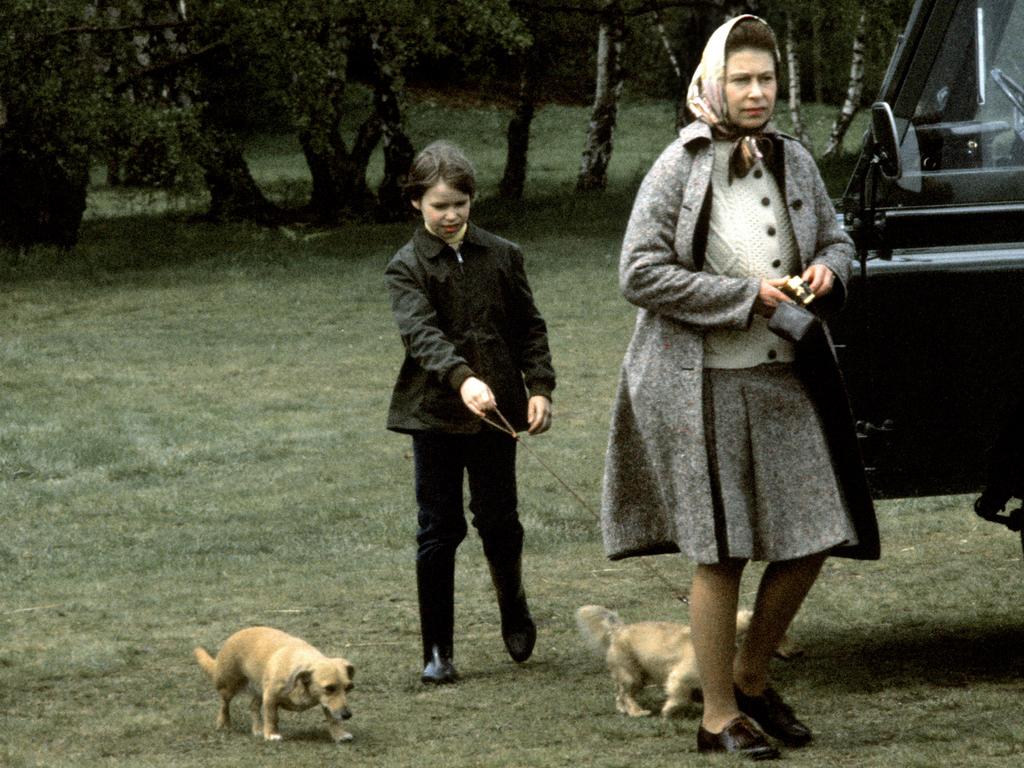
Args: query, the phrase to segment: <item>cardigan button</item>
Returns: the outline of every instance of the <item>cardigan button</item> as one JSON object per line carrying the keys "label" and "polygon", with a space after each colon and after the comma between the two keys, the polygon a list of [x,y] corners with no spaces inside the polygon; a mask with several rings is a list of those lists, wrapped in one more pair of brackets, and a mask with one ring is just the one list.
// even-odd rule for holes
{"label": "cardigan button", "polygon": [[779,268],[781,265],[781,260],[777,259],[776,259],[772,261],[772,267],[775,268]]}
{"label": "cardigan button", "polygon": [[768,226],[767,230],[767,234],[770,236],[774,236],[776,234],[776,230],[774,226]]}
{"label": "cardigan button", "polygon": [[761,201],[762,205],[768,207],[766,206],[770,206],[771,201],[768,197],[764,197]]}
{"label": "cardigan button", "polygon": [[771,360],[775,360],[777,357],[777,352],[774,350],[769,350],[767,354],[768,359]]}
{"label": "cardigan button", "polygon": [[753,173],[754,177],[758,179],[762,178],[763,174],[763,171],[759,169],[755,169]]}
{"label": "cardigan button", "polygon": [[798,199],[793,201],[792,206],[794,210],[800,210],[802,207],[803,203],[801,199]]}

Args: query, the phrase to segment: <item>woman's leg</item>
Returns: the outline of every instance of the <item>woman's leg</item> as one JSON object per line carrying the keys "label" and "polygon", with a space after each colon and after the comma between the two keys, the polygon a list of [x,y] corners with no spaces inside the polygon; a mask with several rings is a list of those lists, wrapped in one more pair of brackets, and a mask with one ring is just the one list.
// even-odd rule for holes
{"label": "woman's leg", "polygon": [[718,733],[739,714],[733,690],[733,671],[735,651],[736,621],[739,587],[746,560],[729,560],[716,564],[697,564],[694,574],[690,598],[691,633],[702,683],[704,707],[702,722],[703,728],[712,733]]}
{"label": "woman's leg", "polygon": [[818,575],[827,554],[820,553],[803,558],[770,563],[765,569],[759,588],[748,632],[740,650],[736,653],[732,673],[737,686],[746,694],[759,695],[767,685],[768,667],[774,653]]}

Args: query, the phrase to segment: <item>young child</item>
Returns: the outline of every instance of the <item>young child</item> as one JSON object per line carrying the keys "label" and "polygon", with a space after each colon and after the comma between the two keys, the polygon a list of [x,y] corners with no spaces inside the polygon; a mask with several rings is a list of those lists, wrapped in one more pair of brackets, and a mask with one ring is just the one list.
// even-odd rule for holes
{"label": "young child", "polygon": [[422,214],[423,224],[387,264],[386,283],[406,354],[391,399],[387,428],[412,435],[418,520],[416,568],[424,664],[422,682],[443,685],[458,679],[453,663],[454,575],[456,550],[468,531],[462,501],[464,473],[469,477],[471,519],[480,536],[497,595],[505,647],[516,663],[527,660],[537,637],[521,580],[523,529],[518,519],[515,470],[516,442],[513,436],[485,424],[482,417],[499,424],[504,416],[517,432],[542,433],[551,425],[551,395],[555,382],[545,323],[535,306],[519,247],[468,222],[476,187],[474,169],[463,153],[449,142],[434,142],[415,157],[406,186],[413,207]]}

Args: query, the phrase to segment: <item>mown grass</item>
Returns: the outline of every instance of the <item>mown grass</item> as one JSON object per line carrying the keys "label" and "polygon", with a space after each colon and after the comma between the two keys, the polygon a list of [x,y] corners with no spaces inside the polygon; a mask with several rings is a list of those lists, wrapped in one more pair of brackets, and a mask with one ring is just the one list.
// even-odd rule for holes
{"label": "mown grass", "polygon": [[[265,766],[331,763],[365,766],[663,766],[724,764],[695,754],[696,706],[670,721],[617,715],[607,674],[577,636],[572,613],[581,603],[604,602],[630,619],[686,619],[686,610],[636,562],[608,563],[593,516],[538,464],[534,452],[596,508],[609,408],[633,313],[616,294],[614,267],[635,173],[626,162],[606,195],[571,196],[549,178],[525,204],[507,205],[483,199],[476,210],[481,223],[522,243],[538,302],[547,319],[559,378],[554,429],[521,453],[521,512],[527,532],[526,579],[541,633],[535,657],[519,668],[504,655],[482,552],[472,534],[459,553],[456,655],[464,683],[432,691],[420,687],[416,604],[412,569],[414,517],[408,442],[382,429],[389,391],[401,354],[380,279],[385,260],[409,235],[407,223],[310,233],[190,224],[177,215],[91,218],[75,253],[32,252],[7,268],[0,289],[0,580],[0,764],[7,766]],[[786,754],[794,766],[1017,766],[1024,749],[1019,707],[1024,661],[1021,550],[1015,536],[972,515],[969,496],[880,503],[884,558],[876,563],[832,560],[793,629],[806,654],[775,668],[776,681],[818,733],[813,746]],[[247,735],[245,703],[238,701],[232,732],[215,732],[216,696],[190,655],[196,643],[214,650],[236,628],[271,623],[352,660],[357,670],[351,745],[331,744],[316,712],[282,714],[283,744],[266,744]],[[691,566],[674,556],[653,559],[663,576],[685,588]],[[476,147],[475,156],[488,185],[501,162]],[[756,582],[750,573],[743,598],[749,603]],[[575,168],[576,153],[552,177]]]}

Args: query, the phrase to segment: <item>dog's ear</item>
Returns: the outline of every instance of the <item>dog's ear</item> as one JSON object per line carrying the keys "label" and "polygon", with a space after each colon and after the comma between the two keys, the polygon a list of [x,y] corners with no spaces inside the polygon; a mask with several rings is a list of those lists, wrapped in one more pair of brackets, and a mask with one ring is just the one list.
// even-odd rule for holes
{"label": "dog's ear", "polygon": [[354,678],[354,667],[347,659],[340,657],[335,657],[331,659],[339,674],[344,673],[350,681]]}
{"label": "dog's ear", "polygon": [[297,685],[302,685],[307,691],[312,679],[312,668],[298,668],[292,672],[283,691],[284,695],[288,695]]}

